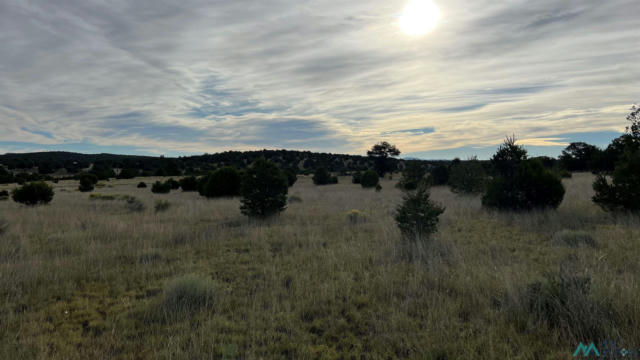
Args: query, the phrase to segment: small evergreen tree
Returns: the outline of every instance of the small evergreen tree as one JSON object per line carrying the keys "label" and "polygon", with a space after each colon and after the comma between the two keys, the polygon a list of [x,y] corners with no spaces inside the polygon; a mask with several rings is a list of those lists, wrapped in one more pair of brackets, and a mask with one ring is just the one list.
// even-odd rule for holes
{"label": "small evergreen tree", "polygon": [[288,180],[285,174],[273,163],[262,158],[254,162],[244,175],[241,188],[242,199],[241,212],[250,217],[265,218],[283,211],[286,207],[288,188]]}
{"label": "small evergreen tree", "polygon": [[295,170],[290,168],[288,168],[284,170],[285,175],[287,176],[289,187],[293,186],[297,181],[297,174]]}
{"label": "small evergreen tree", "polygon": [[174,179],[173,178],[169,178],[166,182],[166,183],[170,188],[172,190],[176,190],[180,188],[180,183]]}
{"label": "small evergreen tree", "polygon": [[422,238],[427,237],[436,232],[439,215],[444,212],[444,208],[436,204],[431,201],[429,192],[427,186],[420,186],[416,192],[410,192],[405,194],[403,202],[396,210],[395,220],[404,238],[408,240],[416,240]]}
{"label": "small evergreen tree", "polygon": [[170,183],[166,182],[156,181],[152,186],[151,190],[153,194],[154,193],[161,194],[165,194],[170,192],[172,188]]}
{"label": "small evergreen tree", "polygon": [[53,199],[54,193],[53,188],[44,182],[40,181],[41,182],[34,182],[28,183],[12,191],[12,197],[15,202],[22,203],[30,206],[34,206],[40,204],[48,204]]}
{"label": "small evergreen tree", "polygon": [[379,177],[377,173],[373,170],[367,170],[367,171],[363,173],[360,180],[361,180],[361,186],[364,188],[372,188],[379,184]]}
{"label": "small evergreen tree", "polygon": [[201,178],[198,188],[201,195],[208,198],[237,196],[240,195],[240,191],[242,179],[242,176],[238,170],[234,167],[229,166],[220,168],[209,174],[208,176]]}
{"label": "small evergreen tree", "polygon": [[445,185],[448,183],[449,177],[449,169],[447,166],[443,165],[438,165],[431,171],[430,178],[433,185]]}
{"label": "small evergreen tree", "polygon": [[193,176],[189,176],[182,178],[180,181],[180,186],[184,192],[188,192],[197,191],[198,185],[198,180]]}
{"label": "small evergreen tree", "polygon": [[91,177],[87,176],[82,176],[81,178],[80,176],[79,187],[79,191],[84,192],[90,192],[94,190],[94,182],[93,182]]}
{"label": "small evergreen tree", "polygon": [[361,182],[362,173],[360,171],[356,171],[352,176],[352,183],[355,184],[360,184]]}
{"label": "small evergreen tree", "polygon": [[596,179],[593,185],[595,193],[592,199],[597,204],[606,211],[621,211],[640,212],[640,150],[626,152],[617,164],[611,178],[610,183],[604,175],[599,175]]}
{"label": "small evergreen tree", "polygon": [[425,179],[426,170],[422,164],[418,161],[407,161],[400,180],[397,186],[404,190],[416,190],[421,181]]}
{"label": "small evergreen tree", "polygon": [[466,161],[462,161],[455,165],[453,165],[450,171],[448,184],[453,192],[469,194],[480,193],[484,191],[487,179],[485,171],[481,163],[475,159],[476,158]]}
{"label": "small evergreen tree", "polygon": [[315,185],[324,185],[331,184],[332,180],[331,173],[328,172],[326,168],[317,168],[312,178],[313,181]]}
{"label": "small evergreen tree", "polygon": [[482,200],[482,206],[504,210],[529,210],[537,208],[557,208],[562,201],[565,191],[560,178],[550,170],[544,167],[540,160],[527,160],[527,152],[523,147],[516,145],[514,137],[508,137],[492,158],[492,163],[495,173],[493,178],[489,183]]}

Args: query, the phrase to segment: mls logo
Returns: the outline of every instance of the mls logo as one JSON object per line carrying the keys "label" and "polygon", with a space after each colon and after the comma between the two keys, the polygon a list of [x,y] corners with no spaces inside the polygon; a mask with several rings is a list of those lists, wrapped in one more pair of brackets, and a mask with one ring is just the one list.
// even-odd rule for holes
{"label": "mls logo", "polygon": [[600,354],[593,342],[589,344],[589,346],[584,345],[581,341],[577,347],[577,348],[573,354],[573,357],[577,357],[581,352],[583,357],[587,357],[588,356],[592,353],[599,358]]}

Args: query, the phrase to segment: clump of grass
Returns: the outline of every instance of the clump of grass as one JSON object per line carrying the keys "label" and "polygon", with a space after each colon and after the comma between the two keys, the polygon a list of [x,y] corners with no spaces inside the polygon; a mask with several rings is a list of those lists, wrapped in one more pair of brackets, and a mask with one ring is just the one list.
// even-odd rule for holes
{"label": "clump of grass", "polygon": [[168,316],[177,315],[185,315],[201,309],[210,307],[214,305],[218,291],[217,284],[211,279],[192,274],[189,274],[175,279],[169,282],[165,288],[162,308]]}
{"label": "clump of grass", "polygon": [[530,283],[513,298],[509,302],[509,312],[518,329],[523,332],[542,326],[558,331],[563,338],[578,341],[585,339],[600,339],[610,337],[618,317],[610,305],[598,301],[591,295],[591,277],[587,275],[582,275],[573,270],[561,267],[560,272],[545,274],[543,280]]}
{"label": "clump of grass", "polygon": [[123,194],[120,198],[125,201],[125,206],[129,211],[134,212],[141,212],[145,210],[145,205],[138,199],[132,196],[124,195]]}
{"label": "clump of grass", "polygon": [[553,244],[574,247],[588,246],[589,247],[597,247],[597,243],[593,237],[590,233],[584,231],[580,231],[572,230],[565,229],[557,232],[553,235],[551,240]]}
{"label": "clump of grass", "polygon": [[169,201],[165,200],[157,200],[155,204],[155,212],[157,213],[166,211],[170,208],[171,204]]}
{"label": "clump of grass", "polygon": [[104,200],[111,201],[116,200],[118,199],[118,195],[108,195],[97,193],[93,193],[89,195],[89,199],[92,200]]}
{"label": "clump of grass", "polygon": [[289,197],[288,202],[291,204],[296,203],[300,203],[302,202],[302,198],[296,195],[293,195]]}
{"label": "clump of grass", "polygon": [[351,224],[355,224],[362,223],[366,222],[367,219],[364,213],[359,210],[355,209],[352,209],[346,213],[348,219]]}
{"label": "clump of grass", "polygon": [[162,256],[159,252],[155,251],[151,251],[143,254],[139,256],[138,261],[138,263],[147,265],[150,264],[154,264],[162,260]]}

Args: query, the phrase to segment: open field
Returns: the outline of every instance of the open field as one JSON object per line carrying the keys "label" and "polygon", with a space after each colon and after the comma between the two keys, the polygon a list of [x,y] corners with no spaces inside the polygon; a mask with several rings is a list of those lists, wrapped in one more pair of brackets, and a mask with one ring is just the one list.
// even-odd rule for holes
{"label": "open field", "polygon": [[[343,177],[338,185],[315,187],[309,178],[301,177],[288,193],[301,198],[277,218],[267,222],[252,222],[239,213],[239,199],[208,200],[195,193],[152,194],[149,189],[136,189],[139,179],[110,181],[93,193],[136,196],[147,208],[143,211],[133,211],[121,200],[89,200],[89,194],[77,192],[77,181],[55,183],[56,196],[50,205],[28,209],[9,200],[0,202],[0,233],[3,219],[9,224],[0,239],[0,359],[394,359],[570,359],[578,341],[587,342],[603,340],[579,338],[587,332],[640,348],[640,220],[630,216],[612,217],[590,201],[592,174],[578,174],[564,181],[567,192],[558,211],[502,215],[482,209],[479,198],[459,196],[442,187],[432,188],[432,197],[446,207],[436,238],[423,246],[404,246],[392,214],[402,195],[391,180],[383,180],[381,193],[363,189]],[[545,281],[545,273],[591,276],[587,300],[575,300],[577,305],[593,304],[566,316],[558,314],[557,324],[534,319],[524,302],[529,284]],[[215,283],[209,305],[174,315],[165,305],[168,281],[192,273]],[[154,212],[154,202],[162,198],[172,204],[165,212]],[[352,222],[346,213],[355,208],[365,216]],[[407,250],[414,254],[412,261],[406,259]]]}

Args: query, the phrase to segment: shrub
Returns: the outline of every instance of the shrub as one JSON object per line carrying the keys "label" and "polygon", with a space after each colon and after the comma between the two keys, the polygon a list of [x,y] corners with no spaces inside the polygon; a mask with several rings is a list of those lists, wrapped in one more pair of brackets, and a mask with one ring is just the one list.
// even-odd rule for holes
{"label": "shrub", "polygon": [[198,187],[198,181],[196,177],[194,176],[187,176],[189,177],[185,177],[180,180],[180,186],[184,192],[190,192],[197,191]]}
{"label": "shrub", "polygon": [[382,186],[379,184],[377,184],[375,188],[376,193],[377,192],[380,192],[382,190]]}
{"label": "shrub", "polygon": [[431,171],[430,176],[431,181],[433,185],[445,185],[448,183],[449,177],[449,169],[447,166],[443,165],[438,165]]}
{"label": "shrub", "polygon": [[402,173],[402,176],[398,183],[398,187],[404,190],[415,190],[424,178],[426,173],[426,169],[417,161],[407,161],[406,166]]}
{"label": "shrub", "polygon": [[410,240],[415,240],[427,237],[436,232],[438,221],[438,216],[444,212],[444,208],[436,204],[431,201],[429,192],[426,187],[420,187],[416,192],[408,193],[404,196],[402,204],[396,209],[395,220],[404,238]]}
{"label": "shrub", "polygon": [[376,186],[379,182],[379,177],[377,173],[373,170],[367,170],[367,171],[363,173],[360,180],[361,180],[361,186],[364,188],[371,188]]}
{"label": "shrub", "polygon": [[529,210],[537,208],[557,208],[562,201],[565,191],[561,181],[552,171],[544,167],[541,161],[537,159],[527,159],[527,151],[522,147],[515,144],[515,138],[509,136],[491,159],[495,174],[493,178],[488,185],[482,200],[483,206],[504,210]]}
{"label": "shrub", "polygon": [[99,180],[98,178],[95,174],[91,173],[83,173],[78,176],[78,180],[82,180],[83,178],[88,179],[90,180],[93,185],[97,184]]}
{"label": "shrub", "polygon": [[167,211],[170,207],[170,202],[166,200],[157,200],[155,203],[155,212],[157,213]]}
{"label": "shrub", "polygon": [[564,196],[565,190],[560,179],[550,171],[544,168],[540,162],[535,160],[527,160],[519,163],[512,176],[496,176],[488,185],[487,190],[482,199],[482,204],[487,207],[495,208],[505,210],[529,210],[537,208],[557,208],[560,204]]}
{"label": "shrub", "polygon": [[563,245],[573,247],[587,246],[592,247],[597,247],[597,243],[593,237],[590,233],[584,231],[566,230],[561,230],[553,235],[551,240],[553,244],[559,245]]}
{"label": "shrub", "polygon": [[290,168],[288,168],[284,170],[285,175],[287,176],[289,187],[293,186],[297,181],[297,174],[295,170]]}
{"label": "shrub", "polygon": [[174,179],[173,178],[169,178],[166,182],[166,183],[170,188],[172,190],[176,190],[180,188],[180,183]]}
{"label": "shrub", "polygon": [[324,168],[318,168],[315,172],[312,178],[314,184],[317,185],[324,185],[331,184],[332,182],[332,178],[330,173]]}
{"label": "shrub", "polygon": [[83,176],[80,178],[78,190],[82,192],[90,192],[94,190],[94,184],[95,184],[92,179],[88,176]]}
{"label": "shrub", "polygon": [[259,217],[264,218],[278,213],[282,211],[286,208],[286,198],[288,190],[288,182],[286,177],[278,167],[273,163],[261,158],[252,164],[252,165],[246,172],[243,179],[241,189],[242,201],[241,212],[250,217]]}
{"label": "shrub", "polygon": [[12,191],[12,197],[15,202],[22,203],[30,206],[34,206],[40,204],[48,204],[53,198],[54,192],[52,187],[44,182],[40,181],[41,182],[34,182],[28,183]]}
{"label": "shrub", "polygon": [[171,190],[171,184],[165,182],[157,181],[152,185],[151,191],[154,193],[163,194],[169,193]]}
{"label": "shrub", "polygon": [[232,196],[236,196],[240,195],[240,191],[242,179],[242,176],[238,170],[234,167],[223,167],[218,169],[206,176],[200,179],[198,189],[201,195],[208,198]]}
{"label": "shrub", "polygon": [[120,198],[125,201],[125,206],[129,211],[136,212],[141,212],[145,210],[145,205],[138,199],[132,196],[123,195]]}
{"label": "shrub", "polygon": [[137,186],[137,188],[147,188],[147,184],[144,182],[139,182]]}
{"label": "shrub", "polygon": [[3,190],[1,191],[0,192],[0,200],[7,200],[9,196],[9,192],[7,190]]}
{"label": "shrub", "polygon": [[462,161],[455,165],[453,165],[450,171],[448,182],[452,191],[458,193],[473,194],[482,192],[485,188],[487,176],[482,165],[479,161],[474,159],[475,160]]}
{"label": "shrub", "polygon": [[167,315],[172,316],[188,315],[202,308],[212,307],[215,303],[218,287],[213,280],[195,275],[185,275],[169,282],[165,288],[162,306]]}
{"label": "shrub", "polygon": [[361,182],[362,173],[360,171],[356,171],[358,172],[353,173],[352,178],[352,183],[355,184],[360,184]]}
{"label": "shrub", "polygon": [[591,278],[587,275],[580,275],[572,270],[563,269],[558,273],[546,273],[543,280],[531,283],[514,299],[506,306],[511,307],[509,314],[521,331],[526,332],[542,326],[557,330],[563,338],[578,341],[585,339],[601,339],[611,335],[610,331],[617,320],[618,316],[609,305],[595,301],[590,295],[591,287]]}
{"label": "shrub", "polygon": [[640,211],[640,151],[627,151],[618,162],[612,175],[611,184],[603,174],[599,175],[594,182],[593,187],[595,194],[592,199],[597,204],[606,211],[625,211],[636,212]]}

